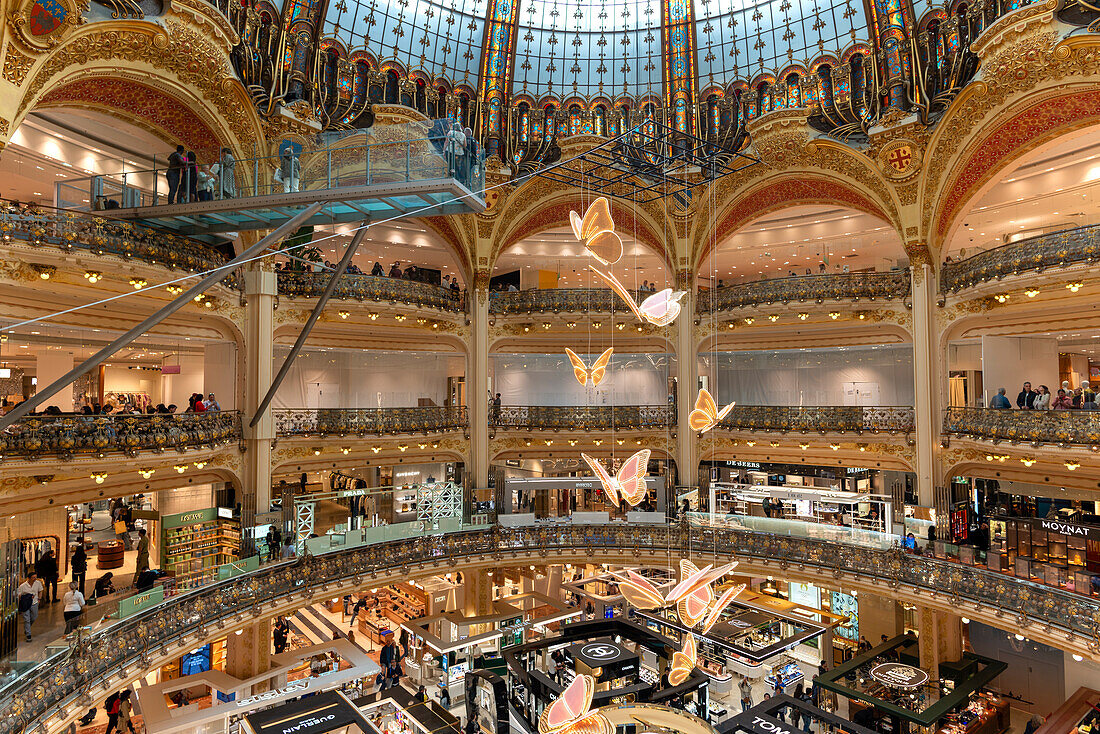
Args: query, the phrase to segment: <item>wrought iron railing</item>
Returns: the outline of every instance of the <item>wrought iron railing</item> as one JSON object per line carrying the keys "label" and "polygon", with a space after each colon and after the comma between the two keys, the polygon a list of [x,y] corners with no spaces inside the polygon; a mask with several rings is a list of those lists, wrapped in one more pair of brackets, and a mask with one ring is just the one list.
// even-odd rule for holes
{"label": "wrought iron railing", "polygon": [[[339,280],[333,295],[336,299],[396,303],[437,309],[452,312],[462,312],[465,307],[464,293],[429,283],[405,279],[355,274],[344,274]],[[315,298],[321,295],[327,284],[331,273],[327,271],[315,272],[301,272],[279,271],[278,276],[278,290],[281,296]]]}
{"label": "wrought iron railing", "polygon": [[854,433],[870,432],[907,433],[915,429],[915,416],[913,407],[901,406],[863,407],[859,406],[809,406],[801,407],[736,405],[721,422],[718,427],[733,430],[752,430],[785,432]]}
{"label": "wrought iron railing", "polygon": [[340,435],[377,435],[432,432],[468,428],[468,415],[466,406],[431,406],[425,407],[341,409],[279,409],[273,411],[276,433],[281,436]]}
{"label": "wrought iron railing", "polygon": [[1030,271],[1040,272],[1053,268],[1063,268],[1082,263],[1094,264],[1100,257],[1100,224],[1035,236],[978,253],[961,261],[945,263],[942,268],[940,287],[942,292],[951,293],[985,282]]}
{"label": "wrought iron railing", "polygon": [[[629,308],[621,298],[607,288],[581,288],[561,289],[552,288],[507,292],[490,292],[489,313],[494,314],[507,315],[537,313],[629,313]],[[633,290],[632,294],[638,303],[651,293]]]}
{"label": "wrought iron railing", "polygon": [[490,424],[500,428],[516,428],[536,430],[552,430],[571,429],[594,430],[631,429],[666,429],[675,427],[676,411],[673,405],[627,405],[623,406],[503,406],[498,409],[490,408]]}
{"label": "wrought iron railing", "polygon": [[1100,445],[1100,411],[1090,410],[1021,410],[966,407],[950,407],[945,412],[943,427],[944,433],[995,441],[1084,445],[1091,446]]}
{"label": "wrought iron railing", "polygon": [[883,271],[797,276],[756,281],[747,283],[720,287],[711,292],[700,292],[697,303],[697,313],[703,313],[779,303],[785,304],[795,302],[823,302],[827,300],[891,299],[904,298],[910,294],[911,285],[908,270]]}
{"label": "wrought iron railing", "polygon": [[46,718],[70,703],[73,717],[88,706],[83,696],[97,697],[93,686],[122,671],[144,671],[170,653],[170,648],[185,647],[281,606],[309,604],[311,598],[328,598],[360,586],[365,575],[401,573],[407,575],[418,564],[501,561],[512,553],[534,558],[549,557],[560,563],[573,557],[595,559],[626,553],[635,558],[647,550],[665,558],[670,548],[703,561],[732,558],[774,564],[780,572],[789,566],[831,577],[847,573],[869,582],[885,583],[885,588],[911,587],[958,604],[972,603],[1011,620],[1020,629],[1034,624],[1072,634],[1092,645],[1100,638],[1100,602],[1078,594],[1007,576],[984,568],[889,550],[736,529],[683,524],[675,526],[583,525],[484,529],[360,546],[263,568],[249,574],[182,594],[75,642],[70,649],[51,657],[0,689],[8,713],[0,721],[0,734],[12,734],[50,725]]}
{"label": "wrought iron railing", "polygon": [[[0,238],[5,242],[19,240],[35,246],[54,246],[66,251],[81,249],[100,255],[111,255],[190,272],[204,272],[225,264],[230,258],[213,248],[185,237],[99,216],[11,204],[3,201],[0,205]],[[233,287],[239,282],[236,275],[229,275],[222,283]]]}
{"label": "wrought iron railing", "polygon": [[241,438],[240,414],[235,411],[208,411],[200,413],[162,414],[136,414],[122,413],[103,415],[63,414],[26,416],[0,433],[0,456],[7,458],[35,459],[48,455],[65,460],[77,455],[103,455],[120,452],[133,457],[142,451],[183,450],[217,446]]}

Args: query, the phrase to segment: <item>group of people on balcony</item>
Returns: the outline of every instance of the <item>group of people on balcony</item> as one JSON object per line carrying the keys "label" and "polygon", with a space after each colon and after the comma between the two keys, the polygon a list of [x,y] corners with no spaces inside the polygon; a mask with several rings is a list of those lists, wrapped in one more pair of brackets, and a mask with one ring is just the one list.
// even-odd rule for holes
{"label": "group of people on balcony", "polygon": [[[1040,385],[1034,390],[1030,382],[1025,382],[1016,399],[1016,408],[1022,410],[1097,410],[1097,398],[1089,383],[1084,382],[1074,390],[1068,381],[1063,381],[1055,396],[1046,385]],[[1011,409],[1012,405],[1006,394],[1006,387],[998,388],[997,394],[991,399],[989,407],[996,409]]]}
{"label": "group of people on balcony", "polygon": [[441,118],[434,121],[428,135],[429,139],[438,154],[445,155],[452,164],[451,174],[468,188],[474,189],[476,183],[480,181],[480,171],[483,161],[483,154],[480,144],[469,127],[464,127],[449,118]]}
{"label": "group of people on balcony", "polygon": [[221,199],[236,197],[235,170],[236,161],[230,149],[225,147],[220,150],[220,156],[217,161],[204,165],[200,164],[195,151],[187,151],[183,145],[178,145],[168,158],[168,166],[165,172],[168,188],[168,204],[210,201],[216,198]]}
{"label": "group of people on balcony", "polygon": [[[394,262],[387,271],[377,260],[369,273],[364,273],[361,268],[350,262],[345,271],[346,274],[357,275],[368,274],[373,277],[387,277],[395,279],[409,280],[439,285],[456,293],[460,292],[461,286],[456,276],[444,275],[439,283],[435,283],[434,276],[438,274],[437,270],[417,266],[410,264],[403,270],[399,261]],[[326,259],[313,264],[311,270],[315,272],[334,271],[338,265]],[[276,262],[274,268],[276,272],[295,272],[294,262]]]}

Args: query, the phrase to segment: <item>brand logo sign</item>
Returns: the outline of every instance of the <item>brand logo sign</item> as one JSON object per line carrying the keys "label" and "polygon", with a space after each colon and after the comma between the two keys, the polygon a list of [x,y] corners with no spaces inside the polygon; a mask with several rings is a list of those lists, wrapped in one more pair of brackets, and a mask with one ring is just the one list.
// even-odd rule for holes
{"label": "brand logo sign", "polygon": [[1088,527],[1052,520],[1041,519],[1039,522],[1040,527],[1046,530],[1068,535],[1073,535],[1081,537],[1090,537],[1095,533],[1092,529]]}
{"label": "brand logo sign", "polygon": [[590,643],[581,648],[581,655],[597,661],[605,661],[612,660],[619,656],[620,650],[617,646],[607,643]]}
{"label": "brand logo sign", "polygon": [[795,734],[796,729],[792,729],[774,719],[766,718],[759,716],[754,716],[751,723],[754,731],[761,732],[768,734]]}
{"label": "brand logo sign", "polygon": [[926,683],[929,679],[928,673],[919,668],[910,665],[890,662],[877,665],[871,669],[870,676],[878,682],[889,687],[898,688],[916,688]]}
{"label": "brand logo sign", "polygon": [[306,729],[311,729],[336,719],[336,714],[330,714],[325,716],[317,716],[306,719],[294,725],[285,727],[281,730],[282,734],[291,734]]}
{"label": "brand logo sign", "polygon": [[277,698],[299,691],[305,690],[308,686],[308,680],[293,683],[281,689],[274,689],[236,702],[237,707],[244,707],[265,701]]}

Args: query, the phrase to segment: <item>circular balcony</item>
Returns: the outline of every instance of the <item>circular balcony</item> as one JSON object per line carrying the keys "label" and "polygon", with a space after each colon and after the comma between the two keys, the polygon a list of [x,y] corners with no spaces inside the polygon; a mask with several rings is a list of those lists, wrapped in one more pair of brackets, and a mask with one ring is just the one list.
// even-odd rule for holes
{"label": "circular balcony", "polygon": [[[465,311],[465,294],[442,286],[405,279],[355,274],[344,274],[339,279],[331,297],[340,300],[396,304],[458,313]],[[278,271],[278,291],[281,296],[293,298],[317,298],[321,296],[331,276],[331,272],[298,272]]]}

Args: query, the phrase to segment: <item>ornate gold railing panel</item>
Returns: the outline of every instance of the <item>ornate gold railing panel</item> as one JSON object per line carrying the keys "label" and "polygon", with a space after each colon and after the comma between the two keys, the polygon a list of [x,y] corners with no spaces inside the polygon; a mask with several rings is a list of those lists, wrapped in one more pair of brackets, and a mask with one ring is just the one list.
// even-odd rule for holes
{"label": "ornate gold railing panel", "polygon": [[721,287],[711,292],[701,291],[698,298],[697,313],[707,313],[768,304],[802,302],[823,302],[827,300],[891,299],[908,297],[911,287],[909,274],[907,270],[880,271],[784,277]]}
{"label": "ornate gold railing panel", "polygon": [[435,432],[454,429],[466,429],[468,425],[467,407],[463,406],[432,406],[420,407],[368,409],[280,409],[272,411],[275,422],[276,434],[280,436],[377,435]]}
{"label": "ornate gold railing panel", "polygon": [[241,439],[240,413],[234,411],[211,411],[202,413],[164,414],[121,414],[98,415],[67,414],[57,416],[39,415],[27,416],[0,433],[0,458],[37,459],[47,455],[66,460],[76,455],[104,455],[115,452],[135,456],[142,451],[160,452],[171,449],[179,451],[220,445]]}
{"label": "ornate gold railing panel", "polygon": [[915,415],[913,407],[900,406],[865,407],[855,406],[811,406],[801,407],[736,405],[718,426],[730,430],[836,433],[854,432],[858,433],[869,432],[908,433],[915,429]]}
{"label": "ornate gold railing panel", "polygon": [[956,407],[950,407],[945,412],[943,427],[944,433],[995,441],[1067,444],[1095,446],[1100,444],[1100,411],[1082,410],[1026,410]]}
{"label": "ornate gold railing panel", "polygon": [[676,427],[676,411],[673,405],[635,405],[631,406],[503,406],[498,410],[490,409],[490,424],[500,428],[511,428],[537,430],[557,430],[568,429],[591,430],[636,429],[666,429]]}
{"label": "ornate gold railing panel", "polygon": [[[629,306],[608,288],[575,289],[533,289],[521,291],[490,293],[489,310],[491,314],[505,315],[539,313],[629,313]],[[645,298],[649,293],[634,291],[632,293],[638,303]]]}
{"label": "ornate gold railing panel", "polygon": [[249,574],[169,598],[165,602],[96,632],[7,683],[0,694],[9,705],[0,725],[0,734],[28,731],[45,721],[47,714],[91,691],[93,685],[123,669],[146,669],[154,656],[165,654],[170,646],[188,645],[219,629],[227,629],[293,600],[301,604],[359,578],[369,587],[371,574],[408,573],[418,564],[434,564],[446,559],[458,564],[496,559],[497,563],[513,552],[561,560],[583,555],[597,562],[605,555],[654,553],[664,558],[672,548],[676,554],[717,556],[772,563],[781,569],[789,566],[834,577],[847,572],[890,589],[906,586],[953,600],[981,605],[1021,626],[1037,624],[1049,630],[1069,632],[1094,644],[1100,633],[1100,602],[1091,598],[999,574],[980,567],[848,544],[721,527],[695,526],[556,526],[493,528],[359,546],[263,568]]}
{"label": "ornate gold railing panel", "polygon": [[982,283],[1030,271],[1039,273],[1052,268],[1063,268],[1082,263],[1094,264],[1100,256],[1100,224],[1036,236],[984,251],[960,261],[944,263],[940,279],[941,293],[952,293]]}
{"label": "ornate gold railing panel", "polygon": [[[398,278],[381,277],[355,274],[344,274],[339,280],[332,297],[337,299],[380,302],[438,309],[451,312],[462,312],[465,308],[464,293],[432,284]],[[278,275],[278,291],[281,296],[314,298],[319,297],[325,288],[331,274],[327,271],[315,272],[298,272],[280,271]]]}
{"label": "ornate gold railing panel", "polygon": [[[19,240],[35,246],[55,246],[65,251],[80,249],[100,255],[111,255],[190,272],[204,272],[225,264],[230,258],[213,248],[198,242],[176,235],[98,216],[20,206],[3,203],[0,207],[0,239],[4,242]],[[222,283],[228,286],[236,286],[239,282],[236,275],[229,275]]]}

